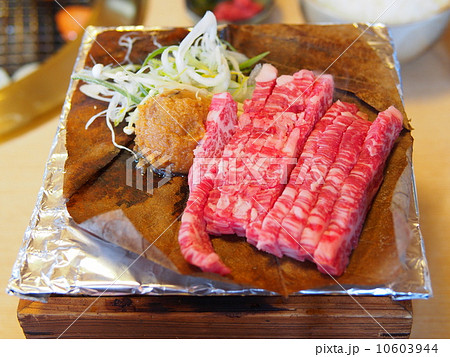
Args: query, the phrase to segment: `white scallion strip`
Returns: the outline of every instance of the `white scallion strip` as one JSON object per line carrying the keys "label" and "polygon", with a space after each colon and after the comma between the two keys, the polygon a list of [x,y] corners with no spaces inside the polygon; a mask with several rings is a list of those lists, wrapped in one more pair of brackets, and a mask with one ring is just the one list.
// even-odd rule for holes
{"label": "white scallion strip", "polygon": [[107,111],[108,110],[104,110],[91,117],[87,123],[86,122],[85,129],[89,129],[88,128],[95,120],[96,119],[99,117],[106,115]]}
{"label": "white scallion strip", "polygon": [[112,121],[107,120],[106,123],[111,132],[111,136],[112,142],[113,143],[115,147],[128,151],[135,156],[136,159],[138,159],[138,157],[136,153],[128,148],[122,145],[117,144],[117,143],[115,140],[115,134],[113,126],[111,122]]}
{"label": "white scallion strip", "polygon": [[123,63],[132,63],[129,57],[131,53],[134,42],[137,40],[136,36],[135,38],[130,37],[128,34],[124,34],[126,35],[121,36],[118,42],[119,45],[126,48],[127,50],[123,60]]}

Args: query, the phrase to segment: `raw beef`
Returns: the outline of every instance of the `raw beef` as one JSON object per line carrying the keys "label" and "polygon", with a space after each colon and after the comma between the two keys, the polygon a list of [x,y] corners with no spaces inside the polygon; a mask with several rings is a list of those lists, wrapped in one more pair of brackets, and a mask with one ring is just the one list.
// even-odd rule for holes
{"label": "raw beef", "polygon": [[244,101],[244,113],[255,113],[261,111],[264,107],[268,98],[272,91],[276,83],[278,71],[275,67],[269,64],[264,64],[255,79],[256,84],[251,99]]}
{"label": "raw beef", "polygon": [[[297,158],[299,153],[302,151],[307,139],[315,125],[331,105],[334,87],[332,77],[327,75],[323,75],[313,80],[313,84],[308,86],[304,83],[297,83],[304,95],[300,98],[303,102],[303,106],[298,108],[303,111],[297,115],[296,127],[291,133],[290,138],[282,151],[285,156],[280,156],[284,158]],[[252,198],[253,207],[250,221],[245,222],[248,227],[246,230],[247,241],[261,249],[264,243],[259,241],[259,236],[256,231],[267,214],[271,209],[285,187],[287,182],[281,178],[288,175],[294,166],[294,165],[287,166],[288,161],[280,162],[283,166],[284,171],[279,173],[272,182],[277,183],[271,187],[265,192],[262,187],[259,194]],[[311,80],[312,73],[304,70],[294,74],[294,78],[301,78],[305,81]],[[280,256],[280,252],[276,246],[270,246],[265,246],[265,250],[275,255]],[[269,249],[273,247],[274,251]]]}
{"label": "raw beef", "polygon": [[[334,121],[341,117],[344,113],[349,113],[346,115],[355,115],[358,110],[356,106],[339,102],[334,103],[320,121],[316,124],[315,128],[309,137],[305,145],[302,153],[292,173],[288,184],[272,208],[263,220],[256,220],[250,224],[249,235],[253,237],[253,235],[259,249],[272,253],[277,252],[276,256],[288,255],[299,260],[302,253],[298,244],[294,239],[295,231],[301,228],[295,223],[301,223],[293,215],[294,204],[302,189],[304,194],[309,192],[305,181],[309,174],[315,159],[317,164],[317,153],[319,141],[322,142],[324,133]],[[326,153],[326,147],[319,150]],[[279,243],[281,239],[281,248]]]}
{"label": "raw beef", "polygon": [[327,227],[329,222],[334,204],[339,196],[341,188],[346,178],[356,162],[362,149],[362,145],[370,125],[370,121],[355,119],[344,134],[336,158],[329,171],[324,183],[319,192],[316,204],[309,214],[306,226],[302,233],[299,243],[302,248],[306,251],[305,257],[312,257],[322,234]]}
{"label": "raw beef", "polygon": [[320,271],[333,275],[341,275],[348,263],[351,250],[356,246],[370,204],[380,185],[382,180],[384,165],[402,128],[402,115],[396,108],[392,107],[380,113],[371,126],[365,139],[362,150],[357,162],[345,180],[340,192],[339,196],[334,205],[329,225],[324,232],[314,253],[314,260]]}
{"label": "raw beef", "polygon": [[[206,205],[204,215],[207,225],[207,231],[212,234],[218,235],[234,233],[228,222],[218,218],[217,211],[217,206],[221,197],[221,193],[226,191],[225,182],[237,182],[237,177],[238,171],[242,172],[242,167],[237,167],[236,153],[242,152],[250,139],[252,126],[250,125],[252,118],[263,109],[276,83],[277,75],[277,69],[273,66],[269,64],[264,64],[255,79],[256,83],[254,91],[251,99],[244,101],[244,113],[239,118],[239,127],[223,150],[220,170],[221,172],[216,179],[216,185],[211,191]],[[224,195],[219,207],[223,206],[226,197]]]}
{"label": "raw beef", "polygon": [[204,211],[210,192],[214,188],[218,167],[218,161],[223,153],[223,149],[233,134],[237,125],[237,106],[229,93],[221,93],[213,96],[208,116],[206,122],[206,134],[196,149],[194,161],[189,173],[189,179],[190,195],[182,219],[178,239],[181,251],[185,259],[190,263],[199,267],[204,271],[227,275],[230,271],[215,252],[206,229],[204,218]]}
{"label": "raw beef", "polygon": [[208,235],[238,234],[259,249],[280,257],[284,255],[302,261],[306,259],[314,261],[320,271],[332,275],[341,275],[348,263],[350,254],[357,244],[366,214],[382,180],[385,162],[402,128],[402,116],[394,106],[380,113],[372,124],[356,105],[338,101],[330,107],[333,93],[333,79],[327,75],[316,78],[312,72],[303,69],[291,76],[277,76],[276,68],[265,64],[256,78],[256,85],[252,98],[244,102],[244,113],[237,119],[236,105],[228,93],[214,95],[206,124],[206,135],[195,151],[194,163],[189,173],[190,196],[182,220],[179,236],[181,251],[188,262],[199,267],[204,271],[225,275],[231,272],[215,253]]}
{"label": "raw beef", "polygon": [[280,232],[278,238],[278,244],[282,253],[295,259],[299,260],[303,260],[309,255],[301,243],[301,237],[309,216],[317,200],[318,196],[330,169],[335,160],[342,138],[344,134],[355,118],[353,115],[340,114],[326,128],[319,140],[316,151],[308,168],[308,172],[303,176],[298,178],[294,184],[297,188],[297,195],[289,213],[284,218],[281,224],[283,228]]}
{"label": "raw beef", "polygon": [[[228,159],[228,164],[224,165],[217,181],[218,185],[208,200],[206,218],[208,232],[214,234],[235,234],[246,237],[250,243],[257,244],[257,237],[247,231],[249,224],[263,218],[270,209],[285,186],[289,174],[295,163],[291,161],[297,157],[314,125],[331,104],[333,89],[333,82],[330,76],[315,78],[312,72],[303,70],[291,76],[281,76],[276,79],[276,83],[267,99],[267,90],[254,90],[257,95],[244,105],[244,112],[239,120],[240,127],[224,151],[224,157]],[[264,88],[269,88],[268,80],[264,80]],[[272,79],[273,75],[264,77]]]}

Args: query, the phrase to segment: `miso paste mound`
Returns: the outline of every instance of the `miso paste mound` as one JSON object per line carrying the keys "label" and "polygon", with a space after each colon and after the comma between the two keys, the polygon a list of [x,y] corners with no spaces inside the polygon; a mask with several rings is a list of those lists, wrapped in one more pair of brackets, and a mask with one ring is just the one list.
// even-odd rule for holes
{"label": "miso paste mound", "polygon": [[193,152],[199,142],[205,134],[205,121],[209,110],[210,98],[197,92],[182,89],[168,91],[150,99],[139,107],[139,118],[136,124],[136,136],[135,141],[141,153],[146,157],[150,164],[162,169],[169,167],[171,172],[184,174],[188,173],[193,161],[194,156]]}

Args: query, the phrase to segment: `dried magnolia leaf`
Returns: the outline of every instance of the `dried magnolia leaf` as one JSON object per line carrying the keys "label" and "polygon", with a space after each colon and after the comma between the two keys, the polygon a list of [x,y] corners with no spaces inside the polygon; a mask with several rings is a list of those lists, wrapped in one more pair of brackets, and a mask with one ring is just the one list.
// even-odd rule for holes
{"label": "dried magnolia leaf", "polygon": [[[148,257],[184,274],[231,282],[245,286],[261,288],[286,295],[301,290],[336,285],[335,280],[318,272],[313,263],[303,263],[287,258],[280,259],[258,250],[237,236],[212,237],[214,248],[232,273],[225,278],[205,273],[185,262],[179,250],[177,239],[180,218],[188,195],[187,178],[175,177],[163,185],[158,185],[161,179],[148,173],[142,177],[130,166],[130,153],[120,152],[112,145],[109,130],[100,121],[85,131],[84,126],[91,116],[100,109],[100,104],[86,97],[77,90],[72,99],[72,108],[69,114],[66,139],[69,157],[66,163],[64,194],[68,198],[67,209],[77,223],[88,221],[86,228],[101,236],[108,219],[114,219],[114,227],[123,223],[127,228],[122,235],[103,234],[103,238],[136,252],[137,247],[148,247],[149,243],[159,252]],[[236,48],[249,56],[271,51],[264,61],[274,64],[281,73],[290,74],[303,68],[333,74],[336,84],[335,98],[356,103],[373,120],[378,112],[394,104],[405,116],[404,128],[409,128],[397,87],[398,80],[393,73],[391,59],[391,48],[384,30],[375,30],[349,25],[318,26],[308,25],[253,25],[237,26],[231,25],[222,30],[222,36]],[[396,144],[387,164],[384,180],[365,222],[358,246],[353,253],[347,271],[336,280],[343,285],[375,286],[389,283],[404,270],[398,255],[392,215],[390,209],[396,185],[408,166],[408,153],[413,145],[409,130],[404,129]],[[163,31],[135,32],[138,38],[131,54],[132,61],[140,62],[154,49],[155,40],[164,45],[178,42],[187,34],[185,29]],[[103,46],[120,62],[124,55],[124,49],[117,44],[118,38],[125,33],[118,31],[106,31],[99,35],[90,52],[86,65],[91,66],[93,61],[111,63],[111,59],[102,50]],[[121,144],[133,147],[133,137],[125,136],[119,126],[116,131]],[[140,236],[144,238],[148,243],[139,243]],[[127,176],[127,167],[135,173]]]}

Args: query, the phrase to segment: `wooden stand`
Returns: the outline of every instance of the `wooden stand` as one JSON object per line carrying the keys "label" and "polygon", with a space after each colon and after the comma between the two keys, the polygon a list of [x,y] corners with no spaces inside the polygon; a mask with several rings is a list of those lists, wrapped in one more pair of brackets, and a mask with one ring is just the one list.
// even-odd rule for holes
{"label": "wooden stand", "polygon": [[52,296],[47,303],[20,300],[18,308],[18,319],[27,338],[224,338],[391,338],[409,338],[412,325],[412,305],[410,301],[394,301],[387,297],[367,297],[329,296],[294,296],[289,298],[252,296],[239,297],[225,296],[213,297],[167,296],[81,297]]}

